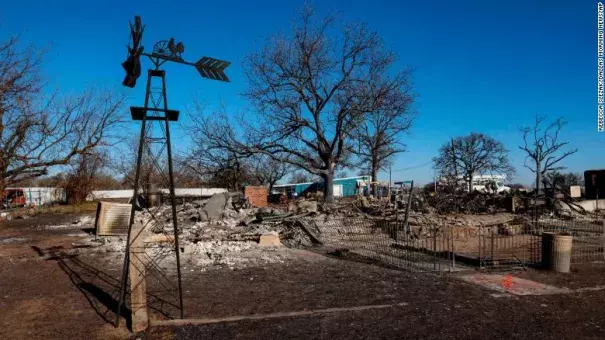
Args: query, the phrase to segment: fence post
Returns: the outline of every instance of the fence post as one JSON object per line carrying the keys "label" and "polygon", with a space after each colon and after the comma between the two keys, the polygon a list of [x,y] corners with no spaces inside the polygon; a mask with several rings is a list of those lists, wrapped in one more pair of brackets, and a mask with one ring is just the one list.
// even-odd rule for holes
{"label": "fence post", "polygon": [[437,262],[438,258],[437,249],[437,226],[434,226],[433,229],[433,254],[434,266],[434,270],[438,269],[437,268]]}
{"label": "fence post", "polygon": [[456,254],[455,250],[455,246],[454,233],[453,227],[449,226],[451,238],[451,245],[452,263],[453,268],[455,271],[456,265],[455,254]]}
{"label": "fence post", "polygon": [[485,259],[487,256],[487,241],[486,237],[485,227],[479,226],[477,230],[477,233],[479,242],[479,268],[481,269],[485,267]]}
{"label": "fence post", "polygon": [[132,328],[133,332],[139,332],[147,329],[149,324],[147,308],[146,269],[146,265],[143,261],[145,253],[143,238],[143,226],[136,223],[132,225],[131,240],[126,241],[131,243],[129,260],[130,258],[129,268],[131,292],[131,306]]}

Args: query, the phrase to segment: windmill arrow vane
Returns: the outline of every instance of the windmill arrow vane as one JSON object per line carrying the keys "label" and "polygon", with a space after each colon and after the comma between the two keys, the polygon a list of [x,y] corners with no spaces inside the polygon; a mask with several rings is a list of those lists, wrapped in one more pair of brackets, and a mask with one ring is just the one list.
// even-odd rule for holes
{"label": "windmill arrow vane", "polygon": [[164,63],[168,61],[195,66],[202,77],[214,80],[229,82],[229,79],[225,73],[225,69],[231,64],[230,62],[208,57],[202,57],[196,64],[185,61],[182,57],[185,47],[182,42],[176,42],[174,38],[159,41],[154,45],[151,53],[144,53],[141,45],[144,27],[141,22],[140,16],[135,17],[135,24],[131,23],[131,41],[128,47],[128,54],[127,59],[122,65],[127,74],[123,82],[124,86],[134,87],[137,79],[140,75],[141,64],[139,59],[141,55],[148,57],[158,69]]}
{"label": "windmill arrow vane", "polygon": [[224,71],[230,64],[230,62],[220,60],[212,58],[206,57],[202,57],[199,61],[194,64],[196,68],[202,77],[217,80],[229,82],[229,80]]}

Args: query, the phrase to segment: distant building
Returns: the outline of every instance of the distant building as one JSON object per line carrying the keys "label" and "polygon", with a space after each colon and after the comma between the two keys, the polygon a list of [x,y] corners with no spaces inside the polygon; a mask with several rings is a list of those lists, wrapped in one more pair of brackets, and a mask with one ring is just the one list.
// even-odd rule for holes
{"label": "distant building", "polygon": [[[472,190],[482,192],[493,192],[489,185],[493,184],[495,185],[497,193],[510,191],[510,187],[504,185],[504,181],[506,180],[506,176],[497,174],[498,175],[477,175],[473,176],[472,185]],[[468,191],[468,187],[464,177],[460,175],[458,177],[458,185]],[[448,181],[446,177],[441,177],[438,182],[438,185],[447,185]]]}
{"label": "distant building", "polygon": [[[353,177],[339,178],[334,179],[334,197],[344,197],[357,195],[363,192],[364,188],[368,187],[370,180],[370,176],[357,176]],[[317,191],[322,192],[324,187],[324,183],[320,181],[315,182],[278,184],[273,186],[273,193],[282,193],[290,196],[295,192],[297,196],[301,197],[308,193],[317,192]]]}

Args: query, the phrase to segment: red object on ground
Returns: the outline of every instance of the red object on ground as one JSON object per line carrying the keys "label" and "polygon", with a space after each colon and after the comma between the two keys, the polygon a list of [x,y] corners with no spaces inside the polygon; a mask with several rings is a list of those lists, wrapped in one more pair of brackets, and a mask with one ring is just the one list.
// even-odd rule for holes
{"label": "red object on ground", "polygon": [[0,205],[8,207],[16,207],[25,206],[26,202],[25,194],[22,189],[6,189],[2,191],[2,195]]}
{"label": "red object on ground", "polygon": [[503,284],[504,288],[509,289],[512,287],[513,283],[513,278],[511,274],[507,274],[504,278],[503,280]]}

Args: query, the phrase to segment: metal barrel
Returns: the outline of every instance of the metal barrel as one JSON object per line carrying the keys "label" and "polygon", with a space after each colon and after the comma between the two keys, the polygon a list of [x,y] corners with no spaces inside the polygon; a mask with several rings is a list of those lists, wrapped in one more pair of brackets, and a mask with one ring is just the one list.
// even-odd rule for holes
{"label": "metal barrel", "polygon": [[572,235],[565,235],[557,233],[546,232],[542,234],[542,264],[548,269],[563,273],[567,273],[570,271],[571,255],[573,239]]}

